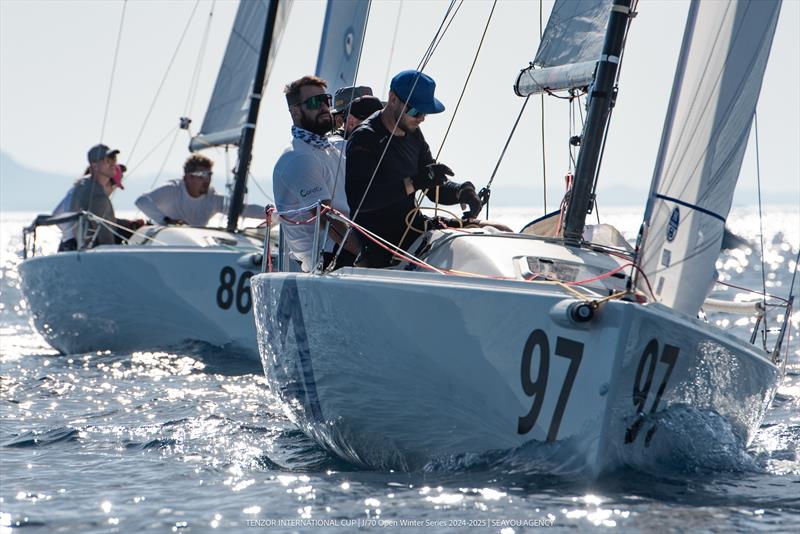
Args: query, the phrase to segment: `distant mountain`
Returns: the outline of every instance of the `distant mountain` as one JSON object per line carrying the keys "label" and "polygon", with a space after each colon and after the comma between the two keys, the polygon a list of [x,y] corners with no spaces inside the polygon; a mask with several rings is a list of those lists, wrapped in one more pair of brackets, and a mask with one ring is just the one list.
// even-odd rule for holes
{"label": "distant mountain", "polygon": [[[0,152],[0,211],[37,211],[45,213],[53,209],[63,197],[76,178],[77,174],[61,174],[33,169],[20,164],[4,152]],[[542,189],[540,185],[525,186],[496,183],[492,192],[492,206],[542,206]],[[601,184],[598,192],[599,206],[644,206],[648,190],[626,186]],[[131,175],[125,179],[125,189],[114,193],[113,202],[117,211],[135,210],[134,203],[138,196],[150,189],[154,181],[153,176]],[[763,204],[799,204],[797,192],[787,191],[762,192]],[[757,193],[753,188],[739,189],[734,198],[734,206],[748,206],[757,204]],[[556,209],[561,189],[551,189],[548,201],[548,208]],[[270,180],[258,179],[267,192],[271,190]],[[164,176],[160,182],[174,176]],[[218,191],[223,188],[215,184]]]}
{"label": "distant mountain", "polygon": [[[0,211],[38,211],[46,214],[57,205],[77,178],[83,169],[79,169],[73,174],[61,174],[29,168],[19,163],[4,152],[0,152]],[[117,211],[135,209],[134,202],[139,195],[148,190],[152,181],[152,177],[134,177],[125,180],[125,189],[114,194],[114,204]]]}
{"label": "distant mountain", "polygon": [[[37,211],[44,214],[52,211],[61,200],[83,170],[83,167],[74,174],[62,174],[34,169],[19,163],[6,153],[0,151],[0,211]],[[136,210],[135,201],[139,196],[154,187],[155,177],[151,175],[132,174],[124,178],[125,190],[116,190],[112,198],[114,207],[117,212]],[[180,168],[175,173],[163,175],[157,182],[162,184],[167,180],[180,177]],[[258,182],[268,190],[272,189],[270,181],[258,178]],[[224,190],[224,183],[218,183],[215,178],[214,187],[219,191]]]}

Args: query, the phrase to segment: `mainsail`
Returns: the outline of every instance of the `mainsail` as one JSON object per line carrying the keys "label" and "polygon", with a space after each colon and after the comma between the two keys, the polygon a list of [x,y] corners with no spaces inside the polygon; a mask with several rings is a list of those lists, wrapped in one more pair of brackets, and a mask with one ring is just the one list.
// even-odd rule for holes
{"label": "mainsail", "polygon": [[745,0],[725,2],[704,2],[694,0],[690,8],[645,216],[645,231],[640,253],[641,265],[659,301],[677,310],[693,315],[697,313],[715,279],[715,266],[758,99],[781,5],[780,0]]}
{"label": "mainsail", "polygon": [[549,91],[554,91],[589,86],[592,81],[596,62],[600,58],[612,0],[556,0],[534,60],[531,66],[521,71],[517,78],[514,89],[518,95],[523,96]]}
{"label": "mainsail", "polygon": [[200,133],[191,139],[190,150],[195,151],[214,146],[238,144],[249,111],[250,97],[256,72],[260,48],[266,25],[270,2],[278,2],[277,14],[268,58],[266,78],[268,78],[288,17],[292,2],[284,0],[247,0],[240,3],[222,63]]}
{"label": "mainsail", "polygon": [[337,0],[328,2],[316,68],[315,74],[328,82],[327,91],[333,95],[337,89],[354,85],[356,71],[362,46],[363,35],[369,7],[369,1],[359,0]]}

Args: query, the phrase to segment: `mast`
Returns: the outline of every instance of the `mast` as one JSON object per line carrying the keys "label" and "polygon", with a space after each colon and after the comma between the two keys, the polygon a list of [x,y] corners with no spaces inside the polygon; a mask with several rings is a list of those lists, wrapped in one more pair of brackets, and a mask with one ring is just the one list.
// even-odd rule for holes
{"label": "mast", "polygon": [[278,8],[279,0],[272,0],[269,4],[265,29],[262,40],[256,74],[250,99],[250,104],[246,123],[242,128],[242,138],[239,144],[238,163],[236,172],[234,189],[231,200],[226,229],[230,232],[235,231],[238,225],[238,219],[242,211],[255,131],[266,74],[268,60]]}
{"label": "mast", "polygon": [[597,65],[595,80],[590,90],[588,111],[581,148],[578,158],[573,186],[566,214],[564,228],[564,237],[568,240],[578,242],[582,237],[585,220],[591,204],[591,193],[598,168],[598,164],[610,113],[613,106],[616,77],[624,39],[630,19],[630,13],[632,0],[614,0],[609,17],[602,53]]}

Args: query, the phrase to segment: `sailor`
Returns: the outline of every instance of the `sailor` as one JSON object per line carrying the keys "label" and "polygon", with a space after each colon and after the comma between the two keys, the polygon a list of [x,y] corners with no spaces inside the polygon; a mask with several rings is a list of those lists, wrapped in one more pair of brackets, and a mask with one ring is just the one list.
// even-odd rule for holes
{"label": "sailor", "polygon": [[[116,225],[121,225],[134,230],[142,225],[142,221],[117,219],[110,198],[111,193],[116,185],[121,186],[121,168],[117,164],[117,156],[120,150],[112,150],[104,144],[97,144],[86,153],[89,165],[85,172],[85,176],[77,181],[56,209],[56,213],[85,211],[92,213],[107,222],[92,220],[87,221],[81,240],[86,246],[93,246],[120,243],[122,235]],[[59,251],[76,250],[78,246],[79,220],[65,228]],[[119,183],[114,182],[118,179]]]}
{"label": "sailor", "polygon": [[353,101],[364,96],[372,96],[373,94],[371,87],[365,86],[350,86],[339,89],[335,92],[331,112],[333,120],[333,127],[334,133],[339,132],[341,135],[346,121],[348,108]]}
{"label": "sailor", "polygon": [[359,125],[366,119],[383,108],[383,104],[378,97],[369,95],[365,95],[354,100],[342,113],[345,117],[343,125],[332,133],[329,137],[330,142],[340,150],[344,150],[345,143],[349,136],[355,129]]}
{"label": "sailor", "polygon": [[[213,215],[226,213],[225,198],[214,190],[211,184],[213,161],[202,155],[194,154],[187,158],[183,167],[183,179],[175,179],[140,196],[136,201],[136,207],[155,223],[160,225],[183,224],[200,227],[207,226]],[[252,204],[244,205],[242,217],[264,218],[264,206]]]}
{"label": "sailor", "polygon": [[[281,217],[281,229],[291,253],[305,272],[313,269],[313,247],[315,228],[317,224],[324,228],[323,221],[310,221],[316,213],[316,209],[302,210],[318,203],[331,206],[345,215],[349,215],[344,189],[344,162],[340,150],[331,144],[326,135],[331,130],[332,120],[330,109],[331,95],[325,92],[327,85],[325,81],[315,76],[305,76],[288,84],[284,89],[293,124],[291,129],[292,141],[275,164],[273,175],[273,190],[277,212],[300,211]],[[330,224],[327,239],[322,235],[318,242],[326,241],[323,257],[325,267],[334,259],[337,248],[334,244],[341,244],[347,229],[342,222],[329,220]],[[336,267],[351,265],[360,248],[357,240],[352,233],[336,261]]]}
{"label": "sailor", "polygon": [[[472,182],[457,183],[449,180],[448,176],[453,176],[453,171],[445,165],[434,161],[429,147],[419,127],[427,115],[444,112],[445,106],[434,97],[435,81],[419,71],[407,70],[396,75],[391,82],[388,102],[383,110],[365,120],[351,135],[346,148],[346,190],[348,201],[354,213],[355,221],[393,244],[406,250],[417,238],[429,219],[417,211],[407,225],[406,218],[415,207],[414,193],[419,190],[427,191],[428,198],[436,202],[438,189],[438,202],[447,205],[459,204],[470,207],[465,217],[472,218],[477,216],[482,206]],[[391,264],[391,254],[368,243],[358,264],[373,267],[381,267]]]}

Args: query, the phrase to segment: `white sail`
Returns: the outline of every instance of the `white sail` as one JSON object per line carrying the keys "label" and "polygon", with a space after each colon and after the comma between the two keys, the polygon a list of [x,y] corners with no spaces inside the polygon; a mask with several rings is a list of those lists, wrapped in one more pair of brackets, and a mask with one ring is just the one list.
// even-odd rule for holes
{"label": "white sail", "polygon": [[641,265],[659,301],[677,310],[693,315],[697,313],[715,279],[715,265],[747,142],[780,9],[780,0],[752,0],[702,2],[695,0],[691,5],[645,215],[645,231],[641,251]]}
{"label": "white sail", "polygon": [[594,74],[595,65],[601,53],[612,0],[556,0],[534,60],[531,66],[521,71],[515,83],[515,91],[520,97],[547,91],[554,91],[587,86],[591,84]]}
{"label": "white sail", "polygon": [[325,19],[315,74],[328,82],[327,91],[333,95],[337,89],[354,85],[356,70],[358,64],[370,0],[329,0],[326,11]]}
{"label": "white sail", "polygon": [[242,127],[245,125],[249,110],[250,97],[255,77],[260,48],[267,23],[267,15],[271,1],[278,2],[277,12],[268,59],[266,79],[268,78],[288,17],[292,2],[288,0],[247,0],[240,3],[222,63],[200,132],[191,141],[189,150],[194,151],[214,146],[225,145],[237,145],[241,136]]}

